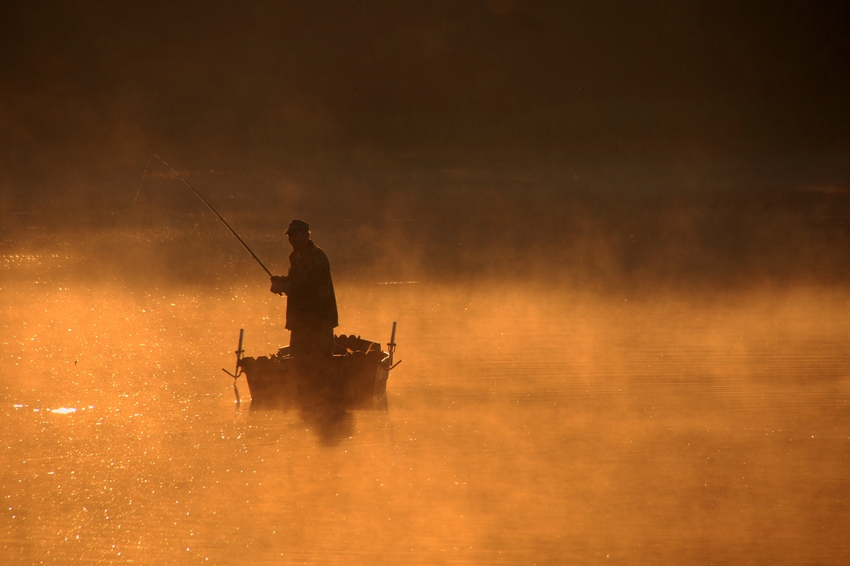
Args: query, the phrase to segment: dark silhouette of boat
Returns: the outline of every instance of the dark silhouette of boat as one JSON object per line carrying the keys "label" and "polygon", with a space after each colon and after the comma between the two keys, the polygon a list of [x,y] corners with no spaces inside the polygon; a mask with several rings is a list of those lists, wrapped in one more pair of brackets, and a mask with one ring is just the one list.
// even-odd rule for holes
{"label": "dark silhouette of boat", "polygon": [[390,370],[401,362],[394,363],[396,323],[393,323],[392,335],[386,350],[382,350],[380,343],[364,339],[354,335],[335,336],[335,349],[332,357],[325,359],[301,359],[290,357],[289,345],[269,356],[243,357],[242,343],[245,332],[241,329],[237,358],[236,373],[223,370],[234,378],[234,388],[238,403],[240,399],[235,379],[244,374],[250,391],[252,406],[304,410],[324,410],[329,408],[338,410],[367,409],[388,410],[386,387]]}

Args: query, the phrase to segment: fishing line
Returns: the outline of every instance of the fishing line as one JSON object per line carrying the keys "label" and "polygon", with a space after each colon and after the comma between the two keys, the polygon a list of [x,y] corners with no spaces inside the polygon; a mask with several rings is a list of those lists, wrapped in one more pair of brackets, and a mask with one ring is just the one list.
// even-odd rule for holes
{"label": "fishing line", "polygon": [[149,167],[150,169],[150,164],[153,158],[153,155],[151,155],[148,161],[142,178],[140,182],[139,187],[135,196],[133,202],[132,206],[135,206],[139,195],[143,187],[144,183],[147,178]]}
{"label": "fishing line", "polygon": [[225,225],[270,277],[273,275],[242,239],[228,223],[192,185],[175,169],[157,154],[152,155],[157,158],[177,175],[202,201]]}

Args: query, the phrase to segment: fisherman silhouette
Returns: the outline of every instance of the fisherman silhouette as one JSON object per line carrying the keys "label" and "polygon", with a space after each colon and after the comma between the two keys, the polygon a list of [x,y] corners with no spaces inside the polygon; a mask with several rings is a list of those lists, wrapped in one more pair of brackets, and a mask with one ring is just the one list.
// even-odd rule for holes
{"label": "fisherman silhouette", "polygon": [[322,249],[312,241],[308,222],[296,219],[291,222],[286,233],[293,250],[289,256],[290,266],[287,276],[272,276],[270,292],[278,294],[287,294],[286,329],[291,330],[290,355],[294,358],[329,358],[333,356],[334,342],[333,329],[338,326],[338,314],[328,258]]}

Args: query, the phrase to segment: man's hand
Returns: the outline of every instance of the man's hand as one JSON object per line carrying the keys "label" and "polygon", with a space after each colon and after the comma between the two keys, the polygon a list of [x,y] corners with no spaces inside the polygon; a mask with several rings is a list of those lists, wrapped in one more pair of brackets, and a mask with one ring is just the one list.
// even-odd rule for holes
{"label": "man's hand", "polygon": [[289,284],[288,277],[284,276],[271,276],[271,285],[270,292],[281,295],[288,292]]}

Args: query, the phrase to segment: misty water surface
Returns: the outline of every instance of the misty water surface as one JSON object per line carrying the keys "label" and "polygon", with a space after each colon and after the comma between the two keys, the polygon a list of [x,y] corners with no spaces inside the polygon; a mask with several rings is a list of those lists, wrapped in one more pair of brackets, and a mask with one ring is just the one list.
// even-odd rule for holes
{"label": "misty water surface", "polygon": [[[850,104],[850,2],[540,2],[505,0],[454,2],[122,2],[46,3],[4,0],[0,13],[0,564],[850,564],[847,469],[850,462]],[[240,327],[249,356],[268,355],[286,343],[283,299],[268,294],[268,277],[171,170],[151,154],[161,155],[221,212],[276,274],[285,271],[287,249],[282,232],[294,217],[308,220],[332,264],[343,331],[384,343],[397,320],[400,365],[389,378],[389,413],[355,412],[331,423],[252,407],[244,379],[237,382],[245,402],[236,407],[230,376]]]}
{"label": "misty water surface", "polygon": [[245,402],[236,407],[230,378],[239,328],[246,328],[246,355],[267,355],[289,340],[283,328],[284,302],[266,291],[266,283],[204,286],[149,287],[57,276],[75,259],[63,253],[9,254],[3,256],[0,463],[0,544],[5,563],[270,564],[474,564],[845,563],[850,556],[847,540],[850,422],[847,294],[822,288],[776,289],[696,297],[679,294],[641,297],[481,281],[453,284],[337,281],[342,331],[386,342],[393,319],[399,322],[397,359],[404,361],[389,377],[389,413],[354,412],[329,426],[303,421],[297,413],[252,410],[244,377],[238,383]]}

